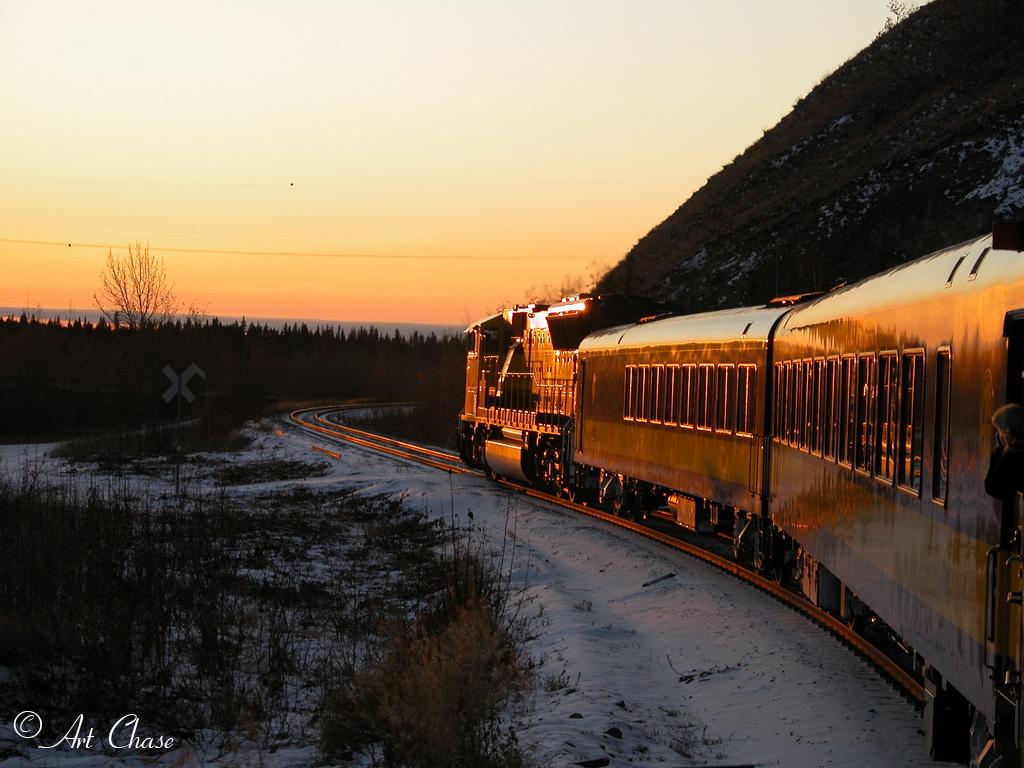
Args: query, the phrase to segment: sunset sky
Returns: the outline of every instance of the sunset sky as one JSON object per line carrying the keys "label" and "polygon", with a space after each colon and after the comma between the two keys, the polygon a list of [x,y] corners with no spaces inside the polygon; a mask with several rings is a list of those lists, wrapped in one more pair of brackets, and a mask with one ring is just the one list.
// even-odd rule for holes
{"label": "sunset sky", "polygon": [[108,248],[140,240],[163,257],[180,299],[218,315],[279,316],[350,320],[462,323],[525,296],[528,290],[611,265],[713,174],[788,112],[820,79],[870,42],[888,15],[885,0],[691,0],[463,2],[27,2],[0,1],[0,306],[91,307]]}

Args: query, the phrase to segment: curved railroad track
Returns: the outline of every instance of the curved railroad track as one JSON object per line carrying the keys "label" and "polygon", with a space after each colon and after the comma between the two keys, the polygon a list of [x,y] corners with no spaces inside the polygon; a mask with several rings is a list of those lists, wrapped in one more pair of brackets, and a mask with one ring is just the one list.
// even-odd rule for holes
{"label": "curved railroad track", "polygon": [[464,466],[457,454],[429,448],[337,423],[324,418],[325,414],[364,409],[372,406],[362,405],[335,406],[328,408],[309,408],[293,411],[289,417],[291,422],[308,431],[323,435],[392,456],[409,460],[439,469],[460,474],[471,470]]}
{"label": "curved railroad track", "polygon": [[[627,530],[696,558],[752,585],[814,621],[868,661],[906,696],[919,706],[925,701],[925,692],[922,684],[850,626],[816,606],[800,595],[739,563],[698,544],[636,522],[624,519],[592,507],[570,501],[555,495],[503,479],[498,479],[501,485],[534,498],[581,513]],[[300,409],[293,411],[289,418],[292,423],[310,432],[381,453],[457,474],[470,473],[483,476],[482,472],[467,468],[456,454],[429,448],[340,424],[324,417],[329,414],[370,407],[365,404]]]}

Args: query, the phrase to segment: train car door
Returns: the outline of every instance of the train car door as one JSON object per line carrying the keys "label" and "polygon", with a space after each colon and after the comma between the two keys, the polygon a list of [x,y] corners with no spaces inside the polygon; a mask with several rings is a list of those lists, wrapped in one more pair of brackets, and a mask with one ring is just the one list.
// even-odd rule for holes
{"label": "train car door", "polygon": [[[1012,702],[1016,712],[1006,718],[1014,725],[1013,743],[1020,751],[1024,734],[1024,707],[1021,700],[1021,675],[1024,664],[1024,608],[1021,603],[1024,592],[1024,530],[1021,525],[1024,502],[1020,493],[1011,500],[1005,500],[1001,518],[1000,543],[1004,561],[1006,585],[999,596],[1003,603],[1005,627],[1004,643],[1003,695]],[[1024,404],[1024,308],[1007,313],[1004,323],[1007,355],[1006,366],[1006,403]]]}
{"label": "train car door", "polygon": [[[1008,312],[1004,321],[1004,336],[1006,340],[1007,359],[1006,364],[1006,403],[1024,404],[1024,309]],[[1019,493],[1012,503],[1004,506],[1000,529],[1000,542],[1003,547],[1007,547],[1016,539],[1018,552],[1022,535],[1020,525],[1021,499]]]}
{"label": "train car door", "polygon": [[1007,341],[1007,377],[1006,402],[1024,403],[1024,308],[1007,313],[1004,324],[1004,336]]}

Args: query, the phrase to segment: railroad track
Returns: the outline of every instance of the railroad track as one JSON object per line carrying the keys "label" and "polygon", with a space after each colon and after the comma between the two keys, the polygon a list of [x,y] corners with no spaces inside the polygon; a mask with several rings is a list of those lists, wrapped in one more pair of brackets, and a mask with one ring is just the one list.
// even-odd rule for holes
{"label": "railroad track", "polygon": [[[811,603],[802,596],[761,575],[741,564],[697,544],[655,529],[549,493],[499,478],[499,484],[530,497],[581,513],[627,530],[696,558],[752,585],[814,621],[868,661],[910,699],[919,705],[924,704],[925,694],[923,686],[900,666],[849,626]],[[303,429],[388,455],[419,463],[456,474],[470,473],[482,476],[481,472],[467,468],[455,454],[433,449],[340,424],[325,418],[327,414],[369,407],[364,405],[301,409],[290,413],[290,420]]]}
{"label": "railroad track", "polygon": [[326,408],[311,408],[294,411],[290,415],[290,421],[304,429],[389,455],[409,460],[447,471],[459,474],[469,471],[456,454],[433,449],[388,437],[334,422],[325,418],[326,414],[363,409],[374,406],[360,405],[351,405]]}

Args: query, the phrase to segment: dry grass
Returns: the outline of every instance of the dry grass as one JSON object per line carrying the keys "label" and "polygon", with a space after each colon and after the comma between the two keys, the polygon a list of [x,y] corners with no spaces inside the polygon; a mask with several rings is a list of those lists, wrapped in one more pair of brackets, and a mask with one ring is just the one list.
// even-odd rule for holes
{"label": "dry grass", "polygon": [[513,733],[502,725],[502,715],[529,683],[529,661],[521,651],[525,624],[518,619],[507,576],[462,533],[407,507],[400,498],[363,497],[346,490],[324,493],[288,491],[256,497],[243,505],[222,494],[153,500],[135,495],[121,478],[82,491],[72,482],[54,489],[30,472],[20,479],[0,478],[0,662],[11,674],[0,686],[0,707],[14,711],[18,702],[31,701],[47,723],[68,723],[80,712],[97,725],[126,712],[137,712],[144,722],[201,747],[209,758],[233,751],[244,740],[264,749],[319,740],[327,756],[393,766],[514,766],[524,764]]}
{"label": "dry grass", "polygon": [[251,442],[251,438],[244,435],[237,424],[214,424],[200,420],[183,423],[180,432],[175,423],[153,424],[126,431],[101,431],[88,435],[76,437],[61,443],[53,452],[54,456],[72,461],[91,461],[107,466],[122,466],[143,457],[165,456],[203,452],[228,452],[244,450]]}
{"label": "dry grass", "polygon": [[336,669],[336,683],[326,689],[323,710],[323,748],[326,755],[348,759],[359,754],[370,757],[375,765],[415,768],[527,766],[528,760],[517,743],[514,729],[504,721],[504,714],[533,687],[532,663],[523,651],[528,623],[520,618],[519,606],[503,568],[468,538],[454,535],[444,551],[440,588],[420,601],[412,615],[394,616],[380,622]]}
{"label": "dry grass", "polygon": [[369,657],[345,684],[330,691],[325,699],[324,747],[326,754],[344,756],[360,751],[378,755],[384,765],[419,767],[464,766],[514,766],[526,764],[511,729],[503,728],[501,718],[507,707],[523,693],[528,677],[520,650],[496,624],[487,606],[480,601],[458,609],[449,622],[432,632],[422,623],[410,636],[404,628],[392,628],[381,636],[383,653]]}

